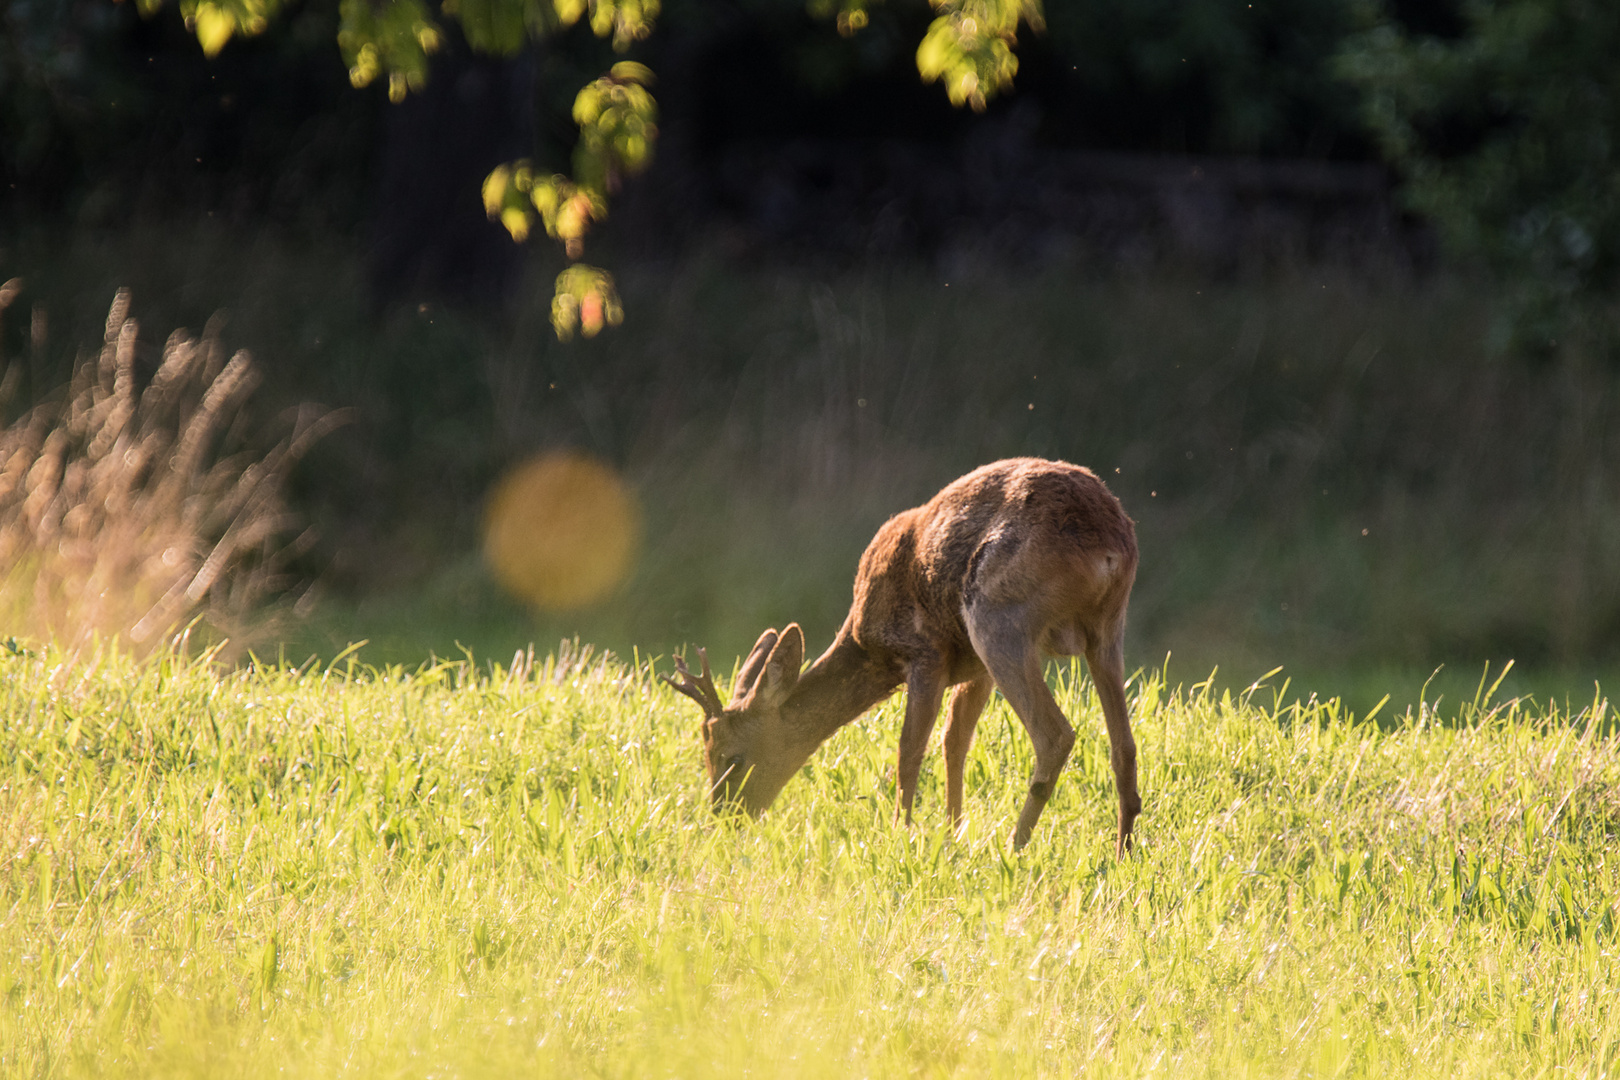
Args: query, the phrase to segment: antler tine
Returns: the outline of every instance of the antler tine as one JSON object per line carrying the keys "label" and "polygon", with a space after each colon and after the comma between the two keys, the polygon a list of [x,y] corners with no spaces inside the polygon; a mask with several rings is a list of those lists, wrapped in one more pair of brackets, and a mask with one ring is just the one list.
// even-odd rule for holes
{"label": "antler tine", "polygon": [[706,716],[715,717],[721,715],[724,708],[714,684],[705,649],[699,647],[698,652],[701,664],[701,675],[694,677],[682,656],[673,657],[677,672],[677,677],[665,675],[659,676],[677,691],[697,702],[704,710]]}

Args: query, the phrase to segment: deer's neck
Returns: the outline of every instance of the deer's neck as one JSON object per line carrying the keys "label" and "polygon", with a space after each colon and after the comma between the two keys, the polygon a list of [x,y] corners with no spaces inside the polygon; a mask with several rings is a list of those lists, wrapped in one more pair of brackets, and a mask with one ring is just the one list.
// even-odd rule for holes
{"label": "deer's neck", "polygon": [[876,660],[850,638],[841,634],[834,644],[804,672],[783,707],[783,719],[805,745],[804,750],[808,754],[838,730],[887,697],[903,680],[902,674],[892,666]]}

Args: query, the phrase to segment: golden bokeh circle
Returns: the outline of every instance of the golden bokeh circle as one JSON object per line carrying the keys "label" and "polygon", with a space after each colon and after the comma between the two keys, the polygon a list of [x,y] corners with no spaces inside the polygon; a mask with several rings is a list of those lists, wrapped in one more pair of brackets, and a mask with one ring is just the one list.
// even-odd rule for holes
{"label": "golden bokeh circle", "polygon": [[612,467],[582,453],[568,451],[543,454],[511,468],[494,486],[484,516],[484,554],[497,580],[509,591],[540,609],[568,610],[586,606],[608,595],[631,574],[640,540],[640,512],[633,494]]}

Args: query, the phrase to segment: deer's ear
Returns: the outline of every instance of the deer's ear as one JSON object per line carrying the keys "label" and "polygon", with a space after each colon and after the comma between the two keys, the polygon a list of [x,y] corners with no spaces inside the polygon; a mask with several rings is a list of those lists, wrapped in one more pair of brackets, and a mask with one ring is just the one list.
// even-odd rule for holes
{"label": "deer's ear", "polygon": [[797,683],[805,652],[803,632],[797,624],[790,624],[781,633],[765,663],[763,673],[759,680],[757,691],[762,701],[770,706],[779,705],[788,695]]}
{"label": "deer's ear", "polygon": [[763,633],[741,667],[735,680],[730,697],[732,703],[737,703],[753,691],[772,649],[776,645],[779,636],[776,630],[770,629]]}

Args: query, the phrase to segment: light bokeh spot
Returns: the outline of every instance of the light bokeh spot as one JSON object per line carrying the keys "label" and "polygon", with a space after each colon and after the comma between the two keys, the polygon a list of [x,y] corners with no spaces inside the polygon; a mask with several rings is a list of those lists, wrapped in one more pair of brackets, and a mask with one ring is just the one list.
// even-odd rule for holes
{"label": "light bokeh spot", "polygon": [[633,494],[612,467],[584,454],[568,451],[543,454],[514,467],[496,482],[484,518],[484,553],[496,578],[506,589],[536,607],[546,610],[570,610],[588,605],[607,596],[631,574],[639,546],[641,526],[639,509]]}

